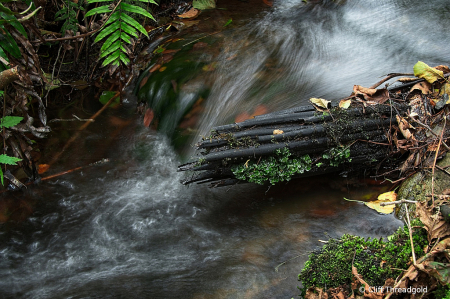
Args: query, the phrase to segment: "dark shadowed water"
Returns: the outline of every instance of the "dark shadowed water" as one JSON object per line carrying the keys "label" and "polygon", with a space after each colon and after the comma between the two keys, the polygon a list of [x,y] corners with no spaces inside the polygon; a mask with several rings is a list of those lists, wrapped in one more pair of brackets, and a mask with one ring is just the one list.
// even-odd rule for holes
{"label": "dark shadowed water", "polygon": [[[176,172],[176,167],[181,161],[167,137],[142,127],[139,119],[125,108],[109,111],[92,126],[86,139],[78,144],[79,152],[72,160],[89,156],[94,159],[109,158],[111,162],[86,169],[45,182],[38,188],[31,186],[25,192],[4,194],[0,200],[34,201],[34,213],[24,221],[0,224],[0,298],[288,298],[299,295],[297,277],[309,252],[322,244],[318,241],[348,233],[377,237],[389,235],[402,223],[391,215],[380,215],[360,204],[344,201],[343,197],[360,199],[370,194],[374,196],[386,190],[336,176],[299,180],[271,188],[252,185],[242,185],[230,188],[209,189],[201,185],[186,187],[178,182],[185,174]],[[412,72],[412,66],[420,59],[431,65],[449,64],[450,1],[320,1],[307,5],[299,0],[274,2],[273,8],[255,19],[251,16],[227,35],[229,39],[221,54],[225,62],[214,72],[214,80],[204,116],[201,120],[202,129],[232,121],[233,113],[263,104],[273,109],[287,108],[306,103],[309,97],[336,99],[349,95],[354,84],[368,86],[379,80],[378,76],[393,72]],[[227,59],[236,54],[236,59]]]}

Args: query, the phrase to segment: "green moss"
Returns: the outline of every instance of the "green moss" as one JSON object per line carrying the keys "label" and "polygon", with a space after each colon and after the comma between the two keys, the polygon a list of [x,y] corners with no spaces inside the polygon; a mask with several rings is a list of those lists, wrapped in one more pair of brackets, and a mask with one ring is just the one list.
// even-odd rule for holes
{"label": "green moss", "polygon": [[[400,228],[394,235],[389,237],[387,242],[381,239],[365,239],[361,237],[350,235],[344,235],[338,240],[332,239],[321,249],[310,254],[309,258],[298,278],[302,283],[303,287],[302,291],[303,295],[309,287],[332,288],[343,286],[349,289],[353,279],[353,275],[351,269],[353,264],[366,282],[373,286],[383,286],[387,278],[391,278],[395,279],[401,273],[401,269],[407,269],[411,258],[411,249],[407,227]],[[425,230],[419,228],[414,231],[413,235],[414,249],[417,257],[424,255],[424,249],[427,244],[427,235]],[[417,222],[412,225],[417,225],[421,222]]]}
{"label": "green moss", "polygon": [[276,183],[284,181],[288,181],[296,174],[301,174],[310,170],[312,166],[312,161],[308,154],[301,157],[291,157],[292,155],[287,148],[277,150],[275,157],[266,157],[262,158],[258,161],[252,161],[248,160],[246,163],[238,165],[234,165],[231,169],[237,179],[243,180],[259,184],[261,185],[268,181],[273,185]]}
{"label": "green moss", "polygon": [[324,153],[322,157],[323,159],[328,160],[328,165],[336,167],[343,163],[347,162],[351,162],[352,159],[350,157],[350,151],[349,147],[334,147],[336,148],[332,148]]}

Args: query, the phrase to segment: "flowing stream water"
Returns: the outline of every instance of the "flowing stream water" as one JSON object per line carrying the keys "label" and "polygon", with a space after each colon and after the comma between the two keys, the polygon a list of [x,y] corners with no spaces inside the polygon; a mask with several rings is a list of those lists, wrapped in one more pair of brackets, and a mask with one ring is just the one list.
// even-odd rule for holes
{"label": "flowing stream water", "polygon": [[[68,160],[82,164],[89,159],[109,158],[111,162],[89,168],[30,187],[25,191],[1,194],[0,201],[14,200],[24,207],[32,206],[33,214],[22,221],[10,221],[0,225],[0,298],[295,298],[299,294],[297,276],[307,258],[308,252],[323,245],[317,240],[340,236],[345,233],[377,237],[390,235],[402,223],[392,215],[380,215],[361,204],[344,201],[344,197],[358,199],[383,192],[383,188],[369,186],[349,178],[341,178],[337,175],[295,181],[270,188],[248,184],[229,188],[209,189],[204,185],[183,186],[179,182],[185,174],[176,172],[176,168],[182,161],[165,135],[142,127],[140,120],[131,113],[134,99],[131,95],[119,109],[106,111],[75,145],[79,151]],[[339,99],[350,94],[353,84],[369,86],[389,72],[412,72],[412,67],[419,59],[431,65],[446,64],[450,61],[449,42],[450,4],[447,0],[427,1],[408,0],[358,1],[313,1],[307,5],[300,0],[275,1],[271,9],[235,22],[226,35],[220,58],[223,62],[214,73],[211,89],[196,138],[205,134],[213,126],[233,121],[233,114],[263,104],[274,110],[305,104],[309,97]]]}

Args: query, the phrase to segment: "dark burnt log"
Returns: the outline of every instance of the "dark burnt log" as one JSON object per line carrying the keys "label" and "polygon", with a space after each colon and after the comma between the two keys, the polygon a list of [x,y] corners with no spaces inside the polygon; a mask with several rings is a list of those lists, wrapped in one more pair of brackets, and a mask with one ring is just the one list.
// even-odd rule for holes
{"label": "dark burnt log", "polygon": [[[214,127],[210,137],[203,140],[196,145],[202,155],[195,161],[178,166],[178,171],[193,171],[192,176],[182,181],[183,184],[200,183],[209,183],[213,187],[229,185],[246,182],[236,178],[233,168],[244,165],[251,161],[257,165],[261,159],[279,156],[280,150],[288,149],[292,159],[307,157],[312,160],[308,171],[296,173],[291,178],[319,175],[337,171],[360,170],[365,170],[386,158],[391,151],[390,134],[393,124],[397,124],[396,115],[404,115],[409,107],[405,104],[395,102],[390,105],[359,106],[346,109],[335,108],[322,112],[318,111],[312,106],[304,106],[258,116],[242,122]],[[333,163],[325,159],[333,149],[349,149],[349,155],[343,163]]]}

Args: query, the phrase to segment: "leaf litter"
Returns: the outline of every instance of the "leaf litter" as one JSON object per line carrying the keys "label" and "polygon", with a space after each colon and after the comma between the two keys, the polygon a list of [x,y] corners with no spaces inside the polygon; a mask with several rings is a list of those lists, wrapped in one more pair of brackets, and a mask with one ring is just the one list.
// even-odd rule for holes
{"label": "leaf litter", "polygon": [[[414,66],[414,75],[423,81],[408,78],[398,80],[412,87],[408,89],[386,89],[366,88],[355,84],[351,96],[340,101],[339,107],[345,109],[359,105],[366,107],[384,103],[391,99],[402,97],[411,103],[411,110],[408,117],[397,116],[397,123],[393,125],[393,129],[389,134],[395,145],[397,151],[402,154],[409,153],[408,157],[398,170],[401,177],[399,182],[415,173],[432,168],[432,175],[438,166],[442,171],[446,169],[436,165],[437,158],[442,157],[447,153],[448,149],[447,141],[450,137],[445,125],[450,110],[449,105],[450,84],[447,79],[450,73],[450,69],[446,66],[431,67],[420,61]],[[305,299],[328,298],[368,298],[377,299],[394,297],[399,295],[387,291],[386,287],[407,289],[412,287],[427,286],[428,293],[422,294],[419,298],[434,298],[429,291],[435,290],[438,285],[445,286],[450,283],[450,208],[449,187],[438,194],[434,194],[434,181],[432,181],[432,194],[428,196],[429,200],[412,202],[404,199],[397,200],[397,195],[393,190],[379,195],[377,201],[363,202],[366,206],[380,213],[387,214],[394,212],[395,204],[410,204],[415,218],[420,220],[426,230],[429,244],[425,250],[425,255],[416,260],[413,256],[413,261],[399,277],[388,278],[383,289],[375,289],[365,281],[352,264],[352,273],[355,279],[352,288],[355,292],[357,286],[361,286],[362,293],[345,294],[334,289],[325,290],[313,287],[307,290],[305,295]],[[321,109],[326,108],[328,104],[325,99],[314,99],[313,103]],[[400,298],[418,298],[419,294],[403,293]],[[414,243],[411,235],[411,243]],[[412,228],[409,226],[410,234]],[[450,172],[445,173],[450,176]]]}

